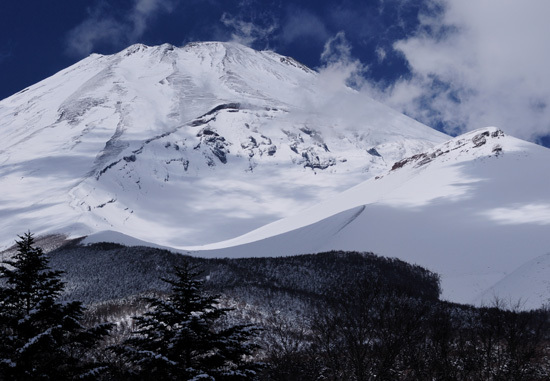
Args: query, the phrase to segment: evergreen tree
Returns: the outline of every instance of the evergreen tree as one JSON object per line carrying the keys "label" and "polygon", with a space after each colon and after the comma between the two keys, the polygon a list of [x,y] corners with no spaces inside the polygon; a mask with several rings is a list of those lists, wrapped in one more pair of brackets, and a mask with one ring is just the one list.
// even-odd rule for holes
{"label": "evergreen tree", "polygon": [[91,359],[88,352],[110,331],[110,325],[106,324],[88,330],[79,323],[84,310],[80,302],[60,303],[56,301],[65,287],[60,278],[62,272],[51,270],[48,265],[48,259],[41,248],[35,247],[33,235],[29,232],[23,235],[17,243],[17,252],[11,260],[4,261],[0,267],[0,379],[19,380],[64,380],[87,377],[94,379],[102,367]]}
{"label": "evergreen tree", "polygon": [[167,380],[213,379],[218,380],[244,380],[253,378],[259,365],[246,361],[246,356],[250,356],[257,347],[248,341],[257,329],[248,325],[238,325],[223,329],[215,329],[220,320],[229,310],[218,307],[217,297],[205,296],[201,293],[202,281],[197,279],[198,273],[194,267],[187,263],[175,269],[175,279],[162,279],[172,286],[172,294],[166,298],[149,299],[151,310],[143,315],[135,318],[136,329],[124,345],[115,349],[128,358],[131,369],[129,378],[136,379]]}

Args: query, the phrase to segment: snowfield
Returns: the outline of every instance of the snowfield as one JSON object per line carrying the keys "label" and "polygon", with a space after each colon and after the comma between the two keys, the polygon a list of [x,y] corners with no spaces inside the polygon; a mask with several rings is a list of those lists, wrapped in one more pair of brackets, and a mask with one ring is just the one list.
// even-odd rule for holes
{"label": "snowfield", "polygon": [[417,155],[397,163],[386,174],[372,178],[338,195],[294,216],[283,219],[231,240],[195,248],[197,255],[232,256],[270,256],[327,251],[332,249],[351,250],[369,250],[384,256],[394,257],[423,266],[440,274],[444,298],[452,301],[491,305],[498,297],[510,304],[520,304],[524,308],[536,308],[550,301],[550,269],[546,259],[550,249],[550,179],[542,174],[550,173],[550,150],[509,136],[496,128],[485,128],[454,138],[421,155]]}
{"label": "snowfield", "polygon": [[112,56],[93,55],[58,73],[0,102],[0,248],[11,245],[17,235],[29,229],[38,234],[62,233],[74,237],[110,229],[160,245],[179,246],[206,244],[234,237],[301,210],[384,171],[395,161],[430,148],[449,138],[355,92],[326,75],[317,73],[289,58],[270,52],[258,52],[237,44],[225,43],[192,43],[180,49],[167,44],[154,47],[134,45]]}
{"label": "snowfield", "polygon": [[440,274],[444,299],[466,303],[491,304],[496,297],[525,308],[536,308],[550,301],[550,177],[550,150],[515,138],[492,126],[452,138],[420,124],[334,81],[327,73],[312,71],[290,58],[229,43],[193,43],[184,47],[135,45],[113,56],[93,55],[47,79],[0,102],[0,249],[10,246],[17,235],[29,230],[41,235],[58,233],[73,237],[88,235],[85,242],[111,241],[130,245],[149,245],[207,257],[275,256],[338,250],[368,251],[418,264]]}

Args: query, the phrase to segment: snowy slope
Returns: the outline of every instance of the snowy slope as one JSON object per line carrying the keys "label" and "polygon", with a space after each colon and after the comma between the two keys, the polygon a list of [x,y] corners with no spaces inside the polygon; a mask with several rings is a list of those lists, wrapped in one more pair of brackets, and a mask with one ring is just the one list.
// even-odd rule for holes
{"label": "snowy slope", "polygon": [[447,137],[343,86],[328,75],[316,73],[293,60],[270,52],[258,52],[237,44],[221,43],[194,43],[181,48],[165,45],[153,47],[134,45],[112,56],[93,55],[58,73],[0,102],[0,248],[9,246],[17,235],[29,229],[38,234],[61,233],[76,236],[111,230],[160,245],[177,246],[206,244],[233,237],[294,213],[387,170],[395,161],[426,150],[444,141]]}
{"label": "snowy slope", "polygon": [[212,256],[272,256],[325,251],[333,249],[370,251],[421,265],[442,274],[443,297],[452,301],[486,303],[496,295],[508,302],[517,302],[521,297],[525,308],[534,308],[548,302],[550,297],[547,257],[550,249],[550,150],[506,135],[496,128],[486,128],[457,137],[426,152],[396,163],[388,173],[368,180],[314,207],[231,240],[194,249],[197,255]]}
{"label": "snowy slope", "polygon": [[500,298],[500,301],[513,308],[535,308],[542,305],[550,306],[550,250],[545,254],[528,261],[517,269],[502,279],[474,299],[475,304],[492,306],[497,298]]}

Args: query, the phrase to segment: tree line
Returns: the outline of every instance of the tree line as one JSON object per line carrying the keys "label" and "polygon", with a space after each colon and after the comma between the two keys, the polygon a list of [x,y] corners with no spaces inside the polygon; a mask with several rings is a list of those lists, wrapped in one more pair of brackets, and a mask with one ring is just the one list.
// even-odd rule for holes
{"label": "tree line", "polygon": [[265,380],[489,380],[550,380],[550,335],[548,310],[524,311],[505,309],[504,305],[480,308],[418,298],[401,291],[392,290],[385,285],[365,282],[351,289],[329,293],[325,303],[319,305],[306,323],[297,329],[282,317],[274,318],[273,325],[282,329],[272,330],[268,339],[270,343],[268,353],[270,368]]}
{"label": "tree line", "polygon": [[189,264],[176,268],[172,278],[163,279],[173,288],[171,294],[166,297],[147,300],[149,307],[146,313],[135,317],[135,328],[121,343],[109,344],[109,335],[114,326],[113,322],[87,327],[82,324],[84,308],[79,301],[64,303],[58,301],[64,285],[60,279],[61,271],[52,271],[42,249],[34,246],[34,239],[31,233],[25,233],[17,242],[17,252],[10,260],[4,261],[0,270],[1,285],[0,294],[0,380],[72,380],[76,379],[153,380],[246,380],[254,377],[260,364],[249,360],[257,346],[250,341],[257,328],[247,324],[224,327],[219,322],[229,310],[218,307],[217,297],[202,295],[197,269]]}
{"label": "tree line", "polygon": [[[126,328],[120,320],[90,322],[81,301],[62,301],[62,272],[49,268],[49,257],[35,245],[33,235],[27,232],[17,242],[17,253],[0,267],[0,380],[63,380],[82,379],[105,380],[436,380],[545,380],[550,378],[550,349],[549,314],[547,310],[525,311],[504,308],[498,303],[491,307],[478,308],[439,301],[439,277],[426,270],[400,261],[363,254],[338,252],[282,258],[253,258],[239,261],[217,260],[209,275],[219,280],[214,287],[215,295],[205,292],[204,278],[198,268],[205,264],[191,259],[178,262],[171,275],[160,278],[168,286],[166,291],[138,299],[142,307]],[[236,309],[222,307],[220,293],[228,289],[236,299],[242,293],[243,306]],[[271,297],[282,298],[276,310],[265,308],[254,316],[244,311],[255,303],[271,304]],[[285,302],[290,310],[296,307],[290,300],[302,300],[303,312],[280,310]],[[231,268],[232,273],[220,269],[221,265]],[[343,266],[337,273],[334,266]]]}

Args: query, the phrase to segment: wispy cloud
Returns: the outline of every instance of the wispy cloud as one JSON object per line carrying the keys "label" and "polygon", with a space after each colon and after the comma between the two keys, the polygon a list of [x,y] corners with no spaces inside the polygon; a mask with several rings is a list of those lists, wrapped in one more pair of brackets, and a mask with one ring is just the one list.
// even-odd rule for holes
{"label": "wispy cloud", "polygon": [[[257,48],[265,48],[282,47],[296,42],[302,44],[306,41],[313,41],[320,45],[330,38],[331,34],[320,17],[306,9],[295,5],[282,6],[271,8],[263,6],[259,7],[256,0],[241,1],[233,12],[224,12],[220,20],[222,25],[230,32],[229,37],[225,36],[226,39]],[[216,34],[220,37],[220,33]]]}
{"label": "wispy cloud", "polygon": [[393,48],[402,53],[410,65],[412,76],[399,81],[386,89],[370,89],[372,94],[399,109],[429,124],[443,121],[447,127],[448,132],[457,133],[489,125],[495,125],[518,137],[533,140],[538,136],[550,134],[550,52],[547,48],[550,29],[547,17],[550,12],[550,2],[543,0],[531,0],[522,2],[495,0],[429,0],[425,11],[419,16],[420,25],[415,35],[395,43]]}
{"label": "wispy cloud", "polygon": [[[369,68],[353,56],[352,47],[344,32],[340,31],[326,40],[320,59],[322,64],[315,69],[318,71],[316,86],[317,91],[311,93],[305,92],[304,97],[297,100],[299,108],[317,111],[313,114],[321,116],[325,121],[331,119],[342,133],[346,130],[357,131],[357,126],[377,125],[378,118],[385,118],[384,111],[374,104],[367,93],[359,91],[365,86],[365,72]],[[364,119],[367,114],[370,120]]]}
{"label": "wispy cloud", "polygon": [[143,35],[147,28],[150,21],[159,14],[172,12],[176,5],[176,0],[134,0],[131,8],[122,17],[115,17],[109,13],[109,8],[100,3],[97,7],[89,10],[89,17],[68,33],[66,50],[68,54],[79,56],[83,56],[91,53],[98,44],[106,44],[113,47],[122,47],[138,41]]}
{"label": "wispy cloud", "polygon": [[124,27],[112,18],[96,18],[94,17],[86,20],[71,31],[68,36],[66,52],[71,55],[78,56],[78,57],[87,55],[93,52],[95,45],[107,40],[113,46],[117,46],[121,44],[126,32]]}
{"label": "wispy cloud", "polygon": [[306,38],[311,38],[323,42],[327,40],[330,36],[330,34],[322,20],[308,10],[292,6],[287,9],[286,15],[282,29],[280,39],[283,44],[287,44]]}
{"label": "wispy cloud", "polygon": [[276,31],[279,28],[278,23],[275,19],[270,20],[266,25],[261,26],[254,21],[247,21],[240,15],[235,16],[227,12],[222,14],[221,21],[223,25],[231,30],[230,40],[244,45],[251,46],[258,42],[262,42],[266,44]]}
{"label": "wispy cloud", "polygon": [[136,0],[133,8],[129,16],[129,19],[131,27],[130,39],[136,39],[142,36],[145,31],[149,20],[158,14],[164,12],[171,13],[174,9],[176,5],[176,1],[172,0]]}
{"label": "wispy cloud", "polygon": [[323,65],[318,68],[321,77],[327,77],[353,88],[358,89],[362,87],[365,81],[364,74],[368,68],[352,55],[352,46],[348,41],[344,32],[340,31],[326,41],[323,51],[320,58]]}

